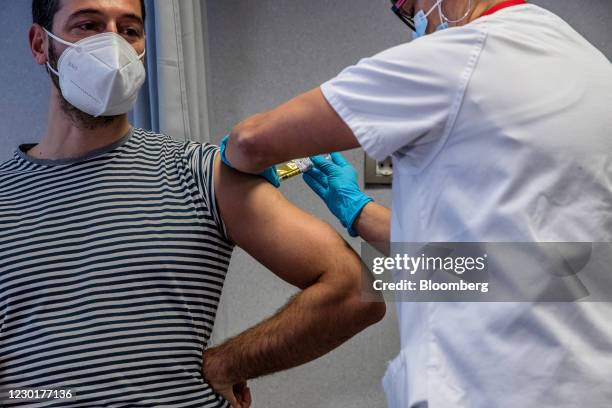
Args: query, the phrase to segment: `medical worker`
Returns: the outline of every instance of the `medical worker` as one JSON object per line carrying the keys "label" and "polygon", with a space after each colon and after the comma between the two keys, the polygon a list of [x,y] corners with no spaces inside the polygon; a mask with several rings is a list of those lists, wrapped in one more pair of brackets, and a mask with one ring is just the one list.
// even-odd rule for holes
{"label": "medical worker", "polygon": [[[350,233],[371,241],[414,242],[456,241],[465,242],[515,241],[526,242],[612,241],[612,67],[609,60],[560,17],[540,7],[522,1],[446,0],[399,0],[392,9],[411,28],[414,40],[360,61],[326,83],[266,113],[256,115],[237,125],[223,144],[224,162],[244,172],[261,173],[276,185],[271,165],[295,158],[361,147],[374,159],[393,158],[393,209],[391,213],[359,190],[355,170],[337,154],[331,163],[317,157],[317,169],[306,174],[305,181],[320,195]],[[609,407],[612,403],[612,306],[608,303],[397,303],[402,349],[389,366],[382,382],[391,408],[535,407],[544,408]]]}

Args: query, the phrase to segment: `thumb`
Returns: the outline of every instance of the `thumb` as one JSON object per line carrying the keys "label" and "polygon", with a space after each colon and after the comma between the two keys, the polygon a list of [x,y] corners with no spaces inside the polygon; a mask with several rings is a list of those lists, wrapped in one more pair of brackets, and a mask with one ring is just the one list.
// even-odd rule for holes
{"label": "thumb", "polygon": [[329,187],[328,186],[328,176],[327,176],[317,168],[315,167],[306,172],[305,174],[307,174],[314,179],[321,185],[325,188]]}
{"label": "thumb", "polygon": [[334,172],[336,165],[330,161],[325,159],[323,156],[314,156],[310,158],[314,165],[324,173],[329,176],[330,175]]}
{"label": "thumb", "polygon": [[280,187],[280,180],[277,174],[275,166],[270,166],[258,175],[264,178],[271,184],[275,187],[278,188]]}
{"label": "thumb", "polygon": [[343,155],[339,152],[335,152],[330,155],[333,162],[341,167],[346,167],[344,166],[350,165]]}

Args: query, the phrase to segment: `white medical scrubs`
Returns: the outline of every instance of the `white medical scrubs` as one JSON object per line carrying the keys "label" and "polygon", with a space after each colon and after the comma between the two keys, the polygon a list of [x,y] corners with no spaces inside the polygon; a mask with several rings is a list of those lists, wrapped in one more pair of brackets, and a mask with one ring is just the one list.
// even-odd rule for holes
{"label": "white medical scrubs", "polygon": [[[320,88],[329,102],[352,130],[367,153],[378,161],[392,155],[394,167],[391,242],[482,242],[489,241],[543,242],[612,241],[612,67],[609,60],[559,17],[537,6],[513,2],[464,26],[447,29],[388,50],[348,68]],[[390,408],[408,408],[423,400],[432,408],[513,408],[520,407],[563,408],[612,406],[612,303],[397,303],[402,350],[389,366],[383,382]]]}

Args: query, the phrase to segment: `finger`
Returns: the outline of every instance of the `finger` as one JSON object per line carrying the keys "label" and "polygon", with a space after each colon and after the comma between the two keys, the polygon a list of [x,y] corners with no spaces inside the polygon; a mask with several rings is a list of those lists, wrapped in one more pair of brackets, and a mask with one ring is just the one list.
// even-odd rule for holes
{"label": "finger", "polygon": [[337,165],[344,167],[350,164],[341,153],[337,152],[335,152],[330,155],[333,162]]}
{"label": "finger", "polygon": [[303,179],[308,186],[322,199],[325,200],[327,189],[323,186],[314,178],[309,174],[305,173],[304,175],[303,173]]}
{"label": "finger", "polygon": [[244,383],[237,384],[235,387],[235,393],[239,402],[242,404],[243,408],[249,408],[252,402],[252,399],[249,387],[248,387],[246,382],[242,382]]}
{"label": "finger", "polygon": [[232,388],[231,388],[220,392],[219,392],[230,404],[232,408],[242,408],[242,406],[237,400],[234,393]]}
{"label": "finger", "polygon": [[244,408],[250,408],[250,407],[252,404],[252,397],[251,392],[249,387],[248,386],[244,388],[243,394]]}
{"label": "finger", "polygon": [[271,184],[275,187],[278,188],[280,187],[280,180],[277,174],[275,166],[271,166],[258,175],[264,178]]}
{"label": "finger", "polygon": [[240,382],[242,383],[235,384],[233,387],[234,394],[238,402],[239,403],[240,403],[243,408],[247,406],[245,399],[246,399],[246,389],[248,388],[246,382]]}
{"label": "finger", "polygon": [[324,174],[329,175],[332,173],[336,165],[328,160],[321,156],[314,156],[310,158],[317,168],[321,170]]}
{"label": "finger", "polygon": [[307,174],[313,178],[321,185],[325,188],[329,187],[328,186],[328,177],[322,172],[318,169],[317,168],[313,168],[306,172],[306,174]]}
{"label": "finger", "polygon": [[244,389],[248,387],[247,386],[246,382],[239,382],[241,383],[234,384],[233,387],[234,393],[237,397],[239,400],[241,396]]}

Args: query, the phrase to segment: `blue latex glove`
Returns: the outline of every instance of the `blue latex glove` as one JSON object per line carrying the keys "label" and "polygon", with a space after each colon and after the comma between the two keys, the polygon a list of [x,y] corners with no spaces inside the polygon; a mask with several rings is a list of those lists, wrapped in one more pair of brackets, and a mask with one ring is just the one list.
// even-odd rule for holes
{"label": "blue latex glove", "polygon": [[311,157],[315,167],[307,172],[303,175],[304,180],[317,195],[322,198],[330,210],[339,220],[348,231],[350,235],[354,237],[359,234],[353,229],[353,225],[365,205],[374,200],[362,192],[359,187],[358,182],[357,173],[354,167],[339,153],[331,153],[331,162],[320,156]]}
{"label": "blue latex glove", "polygon": [[[267,180],[271,184],[277,188],[280,186],[280,180],[277,174],[275,166],[271,166],[262,172],[257,174],[259,176]],[[235,169],[228,160],[226,156],[226,152],[227,144],[229,139],[229,135],[227,135],[221,140],[220,147],[220,155],[222,162],[232,169]]]}

